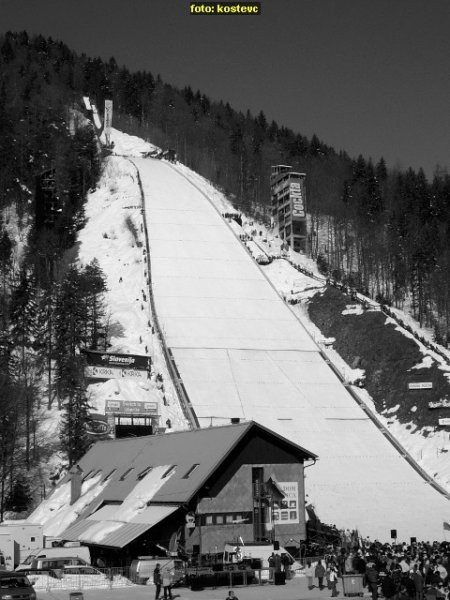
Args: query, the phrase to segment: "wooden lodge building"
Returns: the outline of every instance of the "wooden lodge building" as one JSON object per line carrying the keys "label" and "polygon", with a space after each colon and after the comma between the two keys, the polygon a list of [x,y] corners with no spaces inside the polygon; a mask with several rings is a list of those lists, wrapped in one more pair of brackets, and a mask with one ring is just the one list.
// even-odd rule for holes
{"label": "wooden lodge building", "polygon": [[138,555],[164,555],[164,549],[190,555],[222,552],[226,542],[234,542],[241,539],[246,543],[261,541],[278,541],[282,546],[293,540],[298,543],[306,538],[305,516],[304,467],[316,461],[316,455],[255,422],[251,421],[217,427],[150,436],[102,441],[96,443],[32,514],[27,521],[43,524],[44,533],[67,541],[80,542],[90,547],[93,560],[101,553],[113,565],[127,564]]}

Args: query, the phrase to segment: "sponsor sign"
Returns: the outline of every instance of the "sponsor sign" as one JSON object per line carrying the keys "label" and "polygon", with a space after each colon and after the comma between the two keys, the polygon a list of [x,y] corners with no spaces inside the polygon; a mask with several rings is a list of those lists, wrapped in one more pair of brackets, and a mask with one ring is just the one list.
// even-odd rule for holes
{"label": "sponsor sign", "polygon": [[109,145],[111,132],[112,122],[113,104],[112,100],[105,100],[104,119],[104,131],[107,144]]}
{"label": "sponsor sign", "polygon": [[137,401],[115,400],[111,400],[107,399],[105,403],[105,413],[122,415],[129,414],[154,415],[158,415],[159,411],[159,406],[158,402],[143,402]]}
{"label": "sponsor sign", "polygon": [[194,529],[195,527],[195,514],[192,512],[188,512],[190,513],[187,513],[185,518],[186,520],[186,527],[190,529]]}
{"label": "sponsor sign", "polygon": [[92,350],[82,349],[82,352],[85,357],[86,361],[89,366],[120,367],[131,369],[138,369],[149,370],[151,365],[151,359],[147,356],[130,354],[110,353],[96,351]]}
{"label": "sponsor sign", "polygon": [[130,369],[123,369],[114,367],[92,366],[87,366],[85,369],[85,375],[87,378],[100,379],[121,379],[144,380],[148,380],[148,374],[146,371]]}
{"label": "sponsor sign", "polygon": [[450,418],[440,418],[438,421],[439,425],[442,426],[450,426]]}
{"label": "sponsor sign", "polygon": [[292,216],[293,220],[298,219],[304,219],[306,215],[304,201],[304,196],[302,182],[298,181],[290,182],[289,195],[291,204]]}
{"label": "sponsor sign", "polygon": [[427,404],[430,409],[445,408],[450,408],[450,399],[446,398],[442,398],[442,399],[435,401],[431,401]]}
{"label": "sponsor sign", "polygon": [[412,382],[408,384],[408,389],[412,390],[427,389],[431,389],[433,386],[432,382]]}
{"label": "sponsor sign", "polygon": [[105,106],[104,123],[105,131],[106,129],[109,133],[110,132],[112,125],[112,118],[113,104],[112,100],[105,100]]}
{"label": "sponsor sign", "polygon": [[85,423],[86,430],[88,435],[110,437],[107,435],[111,433],[111,427],[107,419],[106,415],[96,414],[90,414],[90,420]]}
{"label": "sponsor sign", "polygon": [[299,505],[298,482],[277,482],[286,496],[279,502],[274,502],[273,509],[273,519],[276,524],[288,524],[299,523],[299,512],[300,508]]}

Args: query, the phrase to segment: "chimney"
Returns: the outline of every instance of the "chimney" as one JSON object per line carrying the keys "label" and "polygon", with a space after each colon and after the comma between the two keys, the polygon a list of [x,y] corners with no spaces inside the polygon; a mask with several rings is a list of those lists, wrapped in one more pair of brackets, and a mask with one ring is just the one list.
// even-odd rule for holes
{"label": "chimney", "polygon": [[71,481],[71,486],[70,505],[74,504],[78,500],[81,495],[81,491],[82,479],[83,470],[77,465],[76,465],[71,468],[69,472],[71,476],[70,483]]}

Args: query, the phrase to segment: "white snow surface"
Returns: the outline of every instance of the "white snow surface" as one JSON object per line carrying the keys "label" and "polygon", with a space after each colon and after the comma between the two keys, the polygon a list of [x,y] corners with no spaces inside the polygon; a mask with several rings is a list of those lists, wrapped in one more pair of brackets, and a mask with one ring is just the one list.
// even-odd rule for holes
{"label": "white snow surface", "polygon": [[[153,321],[150,309],[148,283],[148,265],[145,253],[145,237],[143,231],[143,218],[136,169],[131,161],[124,157],[112,156],[107,159],[105,168],[97,190],[90,194],[85,211],[87,223],[79,235],[79,260],[83,265],[97,259],[106,277],[107,287],[105,302],[109,311],[112,347],[107,351],[147,355],[151,355],[153,376],[146,381],[138,381],[122,379],[113,379],[103,382],[92,381],[88,389],[93,412],[104,413],[106,399],[144,402],[157,401],[160,407],[160,424],[164,427],[169,418],[174,429],[187,429],[187,423],[176,398],[176,394],[167,371],[157,336],[151,332]],[[121,135],[117,133],[113,138],[117,153],[134,150],[135,156],[154,147],[149,144],[131,136]],[[163,375],[164,392],[157,387],[154,375],[159,372]],[[134,227],[134,236],[126,221]]]}
{"label": "white snow surface", "polygon": [[45,536],[58,536],[71,525],[93,499],[100,494],[107,484],[107,482],[100,482],[103,476],[100,472],[99,474],[86,480],[82,485],[81,494],[77,501],[70,505],[71,487],[71,482],[68,481],[59,486],[49,497],[45,499],[29,517],[29,522],[42,524]]}
{"label": "white snow surface", "polygon": [[[313,504],[322,520],[342,528],[358,528],[363,535],[388,541],[391,528],[397,529],[399,539],[443,539],[442,523],[450,520],[450,503],[421,478],[391,445],[332,372],[324,357],[333,362],[349,384],[364,373],[345,364],[307,317],[305,301],[322,287],[314,261],[289,250],[287,258],[314,273],[314,279],[301,274],[285,261],[278,259],[263,269],[257,265],[239,239],[239,233],[220,214],[234,210],[226,198],[208,182],[184,166],[140,156],[154,147],[142,140],[112,130],[115,153],[132,155],[141,177],[145,195],[145,216],[149,233],[153,292],[158,316],[192,404],[202,426],[227,423],[231,417],[252,418],[320,456],[317,463],[305,471],[307,501]],[[90,196],[86,212],[88,224],[80,234],[80,260],[85,263],[97,258],[108,279],[106,299],[114,326],[113,350],[144,354],[146,345],[157,370],[163,374],[167,407],[161,401],[161,421],[171,418],[174,430],[188,427],[166,371],[158,341],[147,324],[154,319],[141,291],[148,292],[148,276],[143,247],[138,247],[124,220],[129,215],[142,242],[140,200],[135,168],[124,156],[111,156],[97,191]],[[447,442],[430,430],[419,432],[395,421],[395,415],[377,417],[438,481],[450,489],[450,467],[442,449]],[[160,395],[153,378],[144,384],[120,380],[90,385],[91,401],[98,412],[103,412],[105,398],[146,399]],[[248,234],[257,229],[256,241],[268,254],[280,255],[279,242],[271,230],[244,217],[243,229]],[[80,508],[67,507],[69,490],[64,486],[49,498],[55,511],[69,522]],[[356,390],[367,406],[376,411],[366,390]],[[287,305],[283,299],[303,300],[294,306]],[[39,522],[39,507],[32,521]],[[135,515],[140,505],[135,501]]]}

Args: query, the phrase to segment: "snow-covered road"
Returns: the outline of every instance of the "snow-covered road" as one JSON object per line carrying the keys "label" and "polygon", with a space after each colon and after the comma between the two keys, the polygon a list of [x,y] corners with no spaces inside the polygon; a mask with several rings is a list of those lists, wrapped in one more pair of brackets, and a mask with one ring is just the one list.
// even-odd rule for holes
{"label": "snow-covered road", "polygon": [[314,504],[322,520],[343,527],[356,527],[365,535],[384,540],[389,539],[390,529],[397,529],[400,541],[414,535],[419,539],[442,539],[442,523],[450,520],[450,503],[423,480],[396,451],[353,399],[323,359],[318,348],[300,322],[279,296],[212,204],[172,166],[163,161],[136,158],[135,163],[139,170],[144,190],[149,238],[153,293],[159,320],[168,346],[172,351],[187,392],[201,425],[220,424],[233,417],[256,420],[319,455],[319,462],[305,472],[307,500]]}

